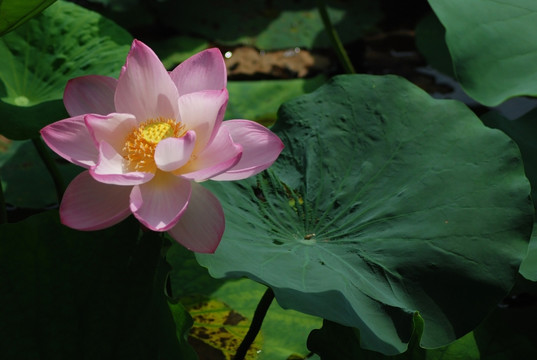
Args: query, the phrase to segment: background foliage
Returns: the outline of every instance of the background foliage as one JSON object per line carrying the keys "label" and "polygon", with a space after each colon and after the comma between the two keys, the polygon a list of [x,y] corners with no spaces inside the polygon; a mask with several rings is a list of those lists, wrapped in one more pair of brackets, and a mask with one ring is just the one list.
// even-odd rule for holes
{"label": "background foliage", "polygon": [[[515,116],[507,110],[508,99],[536,95],[535,34],[537,8],[531,0],[483,1],[326,1],[328,13],[356,69],[365,75],[336,76],[342,72],[313,1],[235,1],[225,8],[210,0],[193,3],[140,0],[28,1],[2,0],[0,6],[0,177],[8,222],[0,225],[0,358],[231,359],[252,318],[257,303],[268,285],[277,293],[248,359],[527,359],[536,357],[537,332],[533,323],[537,306],[537,242],[532,234],[536,166],[533,139],[536,110]],[[227,229],[216,255],[193,255],[165,236],[143,232],[132,218],[104,231],[86,233],[67,229],[59,223],[57,178],[43,159],[52,159],[65,183],[81,170],[39,148],[38,129],[67,116],[61,98],[68,79],[89,74],[118,76],[133,37],[153,47],[168,69],[207,47],[218,46],[227,57],[230,99],[225,117],[251,119],[272,127],[287,147],[272,169],[244,182],[204,184],[216,194],[225,208]],[[459,98],[467,103],[435,100],[430,96]]]}

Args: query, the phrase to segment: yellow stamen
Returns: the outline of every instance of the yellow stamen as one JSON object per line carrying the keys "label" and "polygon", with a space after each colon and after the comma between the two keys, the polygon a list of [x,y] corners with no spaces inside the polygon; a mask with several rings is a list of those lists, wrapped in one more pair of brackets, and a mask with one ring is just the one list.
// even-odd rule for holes
{"label": "yellow stamen", "polygon": [[123,149],[123,155],[127,162],[128,169],[131,171],[156,172],[156,165],[154,161],[154,154],[157,144],[163,139],[171,137],[182,137],[186,132],[183,125],[172,119],[168,119],[160,117],[155,119],[150,119],[142,123],[126,137]]}

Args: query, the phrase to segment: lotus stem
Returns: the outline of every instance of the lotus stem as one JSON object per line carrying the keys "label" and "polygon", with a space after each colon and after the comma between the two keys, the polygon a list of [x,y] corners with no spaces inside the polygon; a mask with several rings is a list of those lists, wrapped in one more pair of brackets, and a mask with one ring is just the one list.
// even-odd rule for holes
{"label": "lotus stem", "polygon": [[256,337],[259,332],[264,319],[269,308],[274,298],[274,294],[273,290],[269,287],[265,292],[260,301],[256,309],[249,329],[242,342],[238,348],[233,360],[243,360],[245,357],[251,345],[254,341]]}
{"label": "lotus stem", "polygon": [[60,203],[64,193],[65,187],[63,179],[56,164],[45,146],[40,138],[32,138],[32,142],[53,180],[57,196],[58,203]]}
{"label": "lotus stem", "polygon": [[319,12],[321,17],[327,34],[330,40],[338,58],[342,65],[346,73],[351,74],[355,74],[356,72],[340,39],[340,38],[331,21],[328,14],[324,0],[318,0],[317,3]]}

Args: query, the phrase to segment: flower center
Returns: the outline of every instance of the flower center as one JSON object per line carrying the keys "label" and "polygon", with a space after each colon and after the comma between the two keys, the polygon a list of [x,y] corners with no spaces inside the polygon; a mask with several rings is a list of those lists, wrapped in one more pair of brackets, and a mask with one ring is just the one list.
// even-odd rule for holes
{"label": "flower center", "polygon": [[143,138],[150,143],[157,144],[163,139],[168,137],[173,136],[174,129],[172,125],[168,122],[156,122],[145,125],[141,131]]}
{"label": "flower center", "polygon": [[173,137],[182,137],[186,132],[183,125],[172,119],[168,119],[160,117],[155,119],[150,119],[142,123],[127,136],[123,148],[123,156],[126,160],[128,171],[155,172],[157,168],[154,159],[155,148],[160,141],[166,138]]}

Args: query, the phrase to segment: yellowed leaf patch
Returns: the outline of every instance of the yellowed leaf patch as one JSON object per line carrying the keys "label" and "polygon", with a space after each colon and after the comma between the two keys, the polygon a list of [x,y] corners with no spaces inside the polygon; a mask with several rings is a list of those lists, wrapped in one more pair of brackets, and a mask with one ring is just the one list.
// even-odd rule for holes
{"label": "yellowed leaf patch", "polygon": [[[231,360],[247,332],[251,322],[241,314],[235,311],[224,303],[217,300],[203,297],[189,297],[180,300],[193,318],[194,323],[189,335],[189,341],[198,354],[200,360]],[[248,352],[246,358],[248,360],[253,360],[258,359],[258,354],[261,349],[262,337],[260,332]]]}

